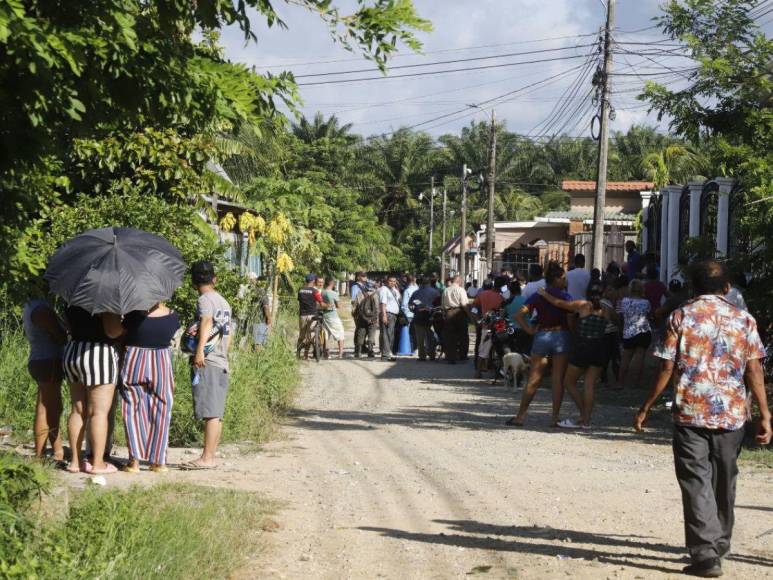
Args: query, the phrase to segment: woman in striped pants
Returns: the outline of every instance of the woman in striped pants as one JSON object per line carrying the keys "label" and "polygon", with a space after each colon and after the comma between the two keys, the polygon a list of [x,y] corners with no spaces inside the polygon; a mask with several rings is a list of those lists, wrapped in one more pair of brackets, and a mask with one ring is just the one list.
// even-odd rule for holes
{"label": "woman in striped pants", "polygon": [[161,472],[166,471],[165,467],[173,400],[174,380],[170,343],[180,325],[177,314],[161,303],[147,312],[132,312],[124,318],[124,325],[127,329],[126,346],[121,372],[122,384],[121,392],[123,416],[130,458],[125,471],[132,473],[140,472],[139,461],[149,461],[151,471]]}

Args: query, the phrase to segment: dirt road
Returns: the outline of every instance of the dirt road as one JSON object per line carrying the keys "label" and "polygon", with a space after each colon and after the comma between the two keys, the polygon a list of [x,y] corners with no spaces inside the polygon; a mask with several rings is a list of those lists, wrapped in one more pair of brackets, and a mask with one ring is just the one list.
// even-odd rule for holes
{"label": "dirt road", "polygon": [[[685,564],[679,492],[673,475],[665,418],[655,422],[662,427],[640,438],[629,431],[630,409],[603,405],[595,416],[601,426],[589,432],[558,432],[548,429],[549,391],[541,389],[525,429],[506,428],[503,424],[520,394],[472,378],[472,367],[403,360],[396,363],[350,360],[305,364],[305,384],[281,439],[266,448],[256,463],[234,480],[243,486],[264,491],[281,502],[265,556],[240,572],[242,577],[319,578],[458,578],[474,575],[517,578],[673,578]],[[725,574],[732,578],[773,577],[773,532],[762,535],[773,526],[773,472],[760,467],[745,466],[739,481],[736,536]]]}

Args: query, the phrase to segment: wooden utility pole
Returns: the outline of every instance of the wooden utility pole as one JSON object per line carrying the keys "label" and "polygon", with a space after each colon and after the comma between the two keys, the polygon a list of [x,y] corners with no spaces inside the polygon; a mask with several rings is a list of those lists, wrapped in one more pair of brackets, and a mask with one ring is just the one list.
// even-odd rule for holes
{"label": "wooden utility pole", "polygon": [[607,16],[604,40],[604,65],[600,80],[601,84],[601,98],[600,127],[596,194],[594,214],[592,244],[593,252],[593,267],[604,271],[604,233],[605,203],[607,183],[607,170],[610,105],[610,79],[612,71],[612,59],[611,32],[614,27],[615,19],[615,8],[616,0],[607,0]]}
{"label": "wooden utility pole", "polygon": [[430,206],[430,219],[429,242],[429,254],[428,252],[429,261],[432,262],[433,254],[433,242],[434,220],[434,199],[435,195],[434,176],[432,176],[431,179]]}
{"label": "wooden utility pole", "polygon": [[466,236],[467,200],[467,189],[466,180],[470,171],[465,163],[463,166],[461,181],[462,192],[461,203],[461,218],[460,241],[460,257],[459,274],[462,280],[462,287],[466,282]]}
{"label": "wooden utility pole", "polygon": [[443,188],[442,209],[442,245],[440,254],[441,264],[441,282],[445,284],[446,264],[446,259],[444,250],[447,240],[447,231],[446,227],[447,217],[447,191],[445,187]]}
{"label": "wooden utility pole", "polygon": [[495,186],[496,154],[496,137],[495,112],[492,108],[491,117],[491,130],[489,151],[488,176],[488,215],[486,235],[486,257],[488,272],[493,272],[493,265],[495,241],[494,213],[495,211]]}

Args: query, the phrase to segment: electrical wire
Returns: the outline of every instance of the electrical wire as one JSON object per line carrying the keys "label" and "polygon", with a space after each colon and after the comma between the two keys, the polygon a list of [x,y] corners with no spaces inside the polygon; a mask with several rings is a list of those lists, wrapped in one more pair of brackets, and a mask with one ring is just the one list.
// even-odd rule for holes
{"label": "electrical wire", "polygon": [[444,74],[501,68],[524,65],[536,64],[577,59],[585,57],[582,55],[571,55],[569,56],[559,57],[544,59],[539,59],[528,61],[521,61],[491,65],[486,65],[475,67],[469,67],[436,71],[428,71],[387,76],[365,77],[350,79],[345,79],[313,82],[307,83],[297,83],[297,86],[313,86],[351,83],[375,80],[380,81],[404,78],[414,78]]}
{"label": "electrical wire", "polygon": [[[389,68],[390,71],[395,70],[422,67],[450,64],[483,60],[489,60],[494,59],[545,53],[583,48],[593,45],[589,44],[584,44],[565,47],[508,53],[487,56],[429,62],[395,66]],[[300,75],[294,75],[295,79],[305,78],[331,76],[350,74],[367,73],[374,72],[371,67],[366,69],[358,69],[346,71],[333,71]]]}

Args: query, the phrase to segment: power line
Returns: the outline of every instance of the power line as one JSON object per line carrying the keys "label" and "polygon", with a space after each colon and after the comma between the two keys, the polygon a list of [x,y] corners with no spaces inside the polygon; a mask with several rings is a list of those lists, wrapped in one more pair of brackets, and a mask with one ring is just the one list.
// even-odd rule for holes
{"label": "power line", "polygon": [[[498,48],[517,45],[532,44],[556,40],[576,39],[586,37],[595,36],[597,32],[550,37],[538,39],[492,44],[481,45],[428,51],[417,54],[400,54],[394,55],[390,58],[413,58],[431,54],[437,54],[453,52],[461,52],[471,50],[478,50],[488,48]],[[360,56],[346,59],[321,60],[302,62],[289,62],[257,66],[256,68],[262,69],[271,68],[282,68],[290,66],[308,66],[322,64],[330,64],[348,62],[360,62],[363,60]]]}
{"label": "power line", "polygon": [[420,126],[432,123],[438,120],[463,112],[468,112],[470,108],[479,108],[483,105],[491,103],[525,90],[564,76],[584,66],[583,64],[547,78],[492,98],[469,105],[463,109],[458,110],[452,113],[445,114],[423,122],[408,127],[410,130]]}
{"label": "power line", "polygon": [[[395,66],[388,69],[395,70],[422,67],[450,64],[483,60],[487,60],[544,53],[568,50],[593,46],[590,44],[565,47],[535,50],[500,54],[487,56],[429,62]],[[332,76],[350,74],[374,72],[372,68],[343,71],[334,71],[318,73],[313,73],[301,75],[294,75],[295,79],[314,77]]]}
{"label": "power line", "polygon": [[297,83],[297,86],[313,86],[333,84],[340,84],[367,81],[375,80],[382,81],[402,78],[431,76],[443,74],[500,68],[515,66],[535,64],[584,58],[584,55],[573,55],[569,56],[559,57],[544,59],[540,59],[529,61],[522,61],[492,65],[487,65],[475,67],[469,67],[436,71],[428,71],[398,75],[388,76],[364,77],[352,79],[346,79],[326,81],[320,81],[308,83]]}

